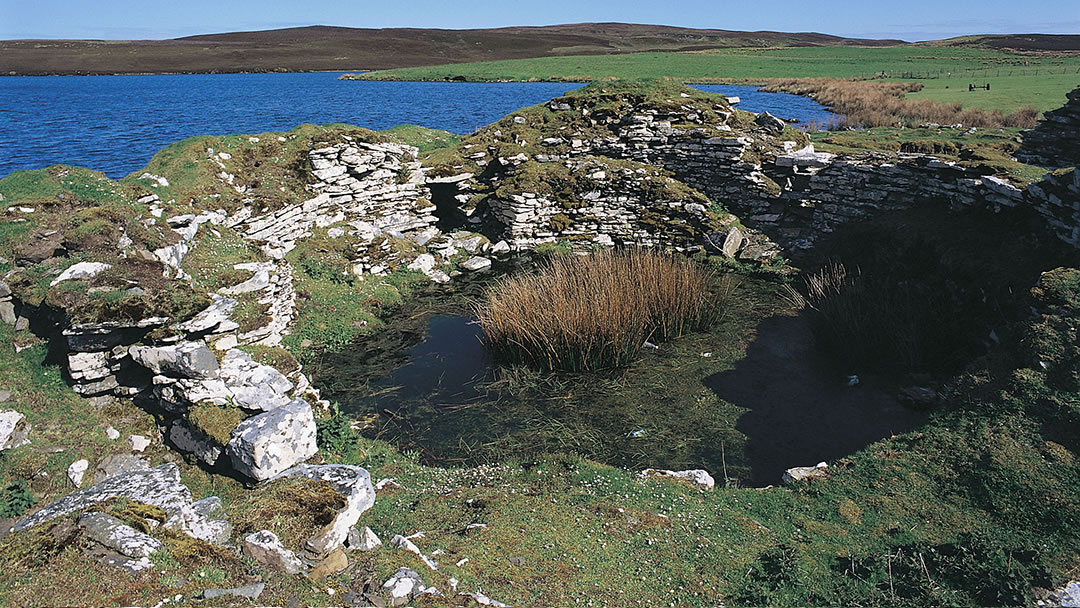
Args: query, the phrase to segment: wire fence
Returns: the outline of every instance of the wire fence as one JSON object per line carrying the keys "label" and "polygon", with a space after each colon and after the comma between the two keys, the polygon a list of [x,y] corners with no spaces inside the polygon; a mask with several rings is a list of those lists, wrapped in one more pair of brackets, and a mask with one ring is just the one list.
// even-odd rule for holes
{"label": "wire fence", "polygon": [[983,66],[979,67],[963,67],[952,69],[943,69],[925,71],[877,72],[874,76],[884,78],[893,78],[909,80],[930,79],[961,78],[975,77],[982,78],[996,78],[1018,76],[1038,76],[1080,74],[1080,66],[1068,65],[1064,66],[1014,67]]}

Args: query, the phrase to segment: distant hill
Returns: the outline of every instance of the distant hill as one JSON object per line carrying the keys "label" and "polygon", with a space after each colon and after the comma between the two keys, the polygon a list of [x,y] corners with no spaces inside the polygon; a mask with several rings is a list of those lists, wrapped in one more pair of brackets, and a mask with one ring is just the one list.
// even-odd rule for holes
{"label": "distant hill", "polygon": [[169,40],[102,41],[98,40],[24,40],[0,41],[0,75],[303,71],[353,71],[507,59],[518,59],[562,55],[609,54],[648,51],[678,51],[738,47],[850,45],[873,46],[905,44],[898,40],[870,40],[846,38],[817,33],[750,32],[614,23],[587,23],[554,26],[459,30],[398,28],[388,29],[368,29],[320,26],[193,36]]}
{"label": "distant hill", "polygon": [[942,44],[952,46],[974,46],[1004,50],[1061,52],[1062,51],[1080,51],[1080,35],[1038,34],[1006,34],[1002,35],[981,35],[965,36],[938,41],[932,44]]}

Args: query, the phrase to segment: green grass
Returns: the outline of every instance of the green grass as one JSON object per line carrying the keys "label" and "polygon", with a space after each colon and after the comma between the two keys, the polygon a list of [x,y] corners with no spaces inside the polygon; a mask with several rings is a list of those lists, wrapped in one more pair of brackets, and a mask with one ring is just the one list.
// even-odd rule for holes
{"label": "green grass", "polygon": [[[967,77],[941,78],[924,81],[924,90],[908,94],[908,99],[930,99],[939,103],[961,103],[965,106],[989,110],[998,109],[1007,114],[1029,105],[1043,112],[1061,107],[1067,100],[1064,94],[1080,85],[1080,75],[1075,68],[1066,73],[1059,73],[1035,75],[1031,72],[1010,76],[1007,68],[974,73]],[[979,90],[968,92],[968,84],[981,84],[991,83],[991,91]]]}
{"label": "green grass", "polygon": [[[324,351],[336,351],[346,348],[360,336],[374,331],[382,325],[379,316],[400,306],[412,287],[430,281],[422,273],[399,268],[387,276],[366,275],[362,278],[353,274],[351,260],[355,257],[356,247],[353,237],[329,238],[325,229],[315,229],[315,235],[301,242],[287,257],[294,270],[294,282],[297,293],[297,315],[284,342],[285,348],[301,362],[307,363]],[[391,244],[399,247],[414,246],[411,242],[399,241]]]}
{"label": "green grass", "polygon": [[[1063,105],[1065,93],[1080,84],[1080,58],[1071,56],[1055,57],[1036,57],[983,49],[923,46],[869,48],[836,46],[795,48],[729,49],[684,53],[659,52],[618,55],[576,56],[470,63],[382,71],[358,75],[360,79],[415,80],[441,80],[462,77],[470,81],[529,80],[577,82],[606,79],[673,79],[697,82],[759,83],[775,78],[879,78],[923,81],[929,91],[921,94],[939,101],[964,101],[978,99],[974,107],[1011,111],[1030,104],[1042,112]],[[968,82],[982,82],[987,80],[993,84],[988,95],[966,95]]]}
{"label": "green grass", "polygon": [[429,153],[435,150],[454,146],[461,141],[462,137],[446,131],[430,129],[414,125],[399,125],[390,129],[378,132],[393,141],[417,147],[422,155]]}

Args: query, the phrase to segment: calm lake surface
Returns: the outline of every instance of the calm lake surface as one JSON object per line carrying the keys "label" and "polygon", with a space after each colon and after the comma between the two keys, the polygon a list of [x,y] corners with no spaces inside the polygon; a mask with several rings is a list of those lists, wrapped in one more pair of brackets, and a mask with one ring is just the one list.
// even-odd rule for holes
{"label": "calm lake surface", "polygon": [[[0,77],[0,178],[20,169],[35,169],[58,163],[89,167],[117,179],[144,167],[157,150],[190,136],[285,131],[301,124],[347,123],[378,130],[409,123],[465,135],[518,109],[548,100],[578,86],[570,83],[449,83],[338,81],[339,73],[287,73],[60,77]],[[825,122],[831,114],[811,100],[791,95],[757,93],[755,87],[727,86],[700,86],[703,90],[741,96],[740,108],[757,112],[767,110],[782,118]]]}

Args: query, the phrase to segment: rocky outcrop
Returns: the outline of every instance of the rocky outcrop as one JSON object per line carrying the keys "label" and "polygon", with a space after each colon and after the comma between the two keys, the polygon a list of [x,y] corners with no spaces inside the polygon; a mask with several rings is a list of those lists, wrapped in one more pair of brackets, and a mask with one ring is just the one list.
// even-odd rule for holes
{"label": "rocky outcrop", "polygon": [[1080,163],[1080,88],[1076,88],[1067,94],[1068,101],[1063,107],[1045,113],[1044,117],[1036,127],[1024,133],[1021,146],[1016,155],[1022,162],[1053,168],[1077,167]]}
{"label": "rocky outcrop", "polygon": [[111,498],[124,497],[134,501],[160,507],[170,514],[179,512],[181,508],[192,503],[192,497],[188,488],[181,483],[179,469],[175,464],[169,463],[144,471],[133,472],[115,476],[95,485],[75,492],[21,519],[14,527],[16,531],[31,527],[57,517],[89,508]]}
{"label": "rocky outcrop", "polygon": [[[79,490],[28,515],[15,524],[14,531],[26,529],[65,515],[90,509],[106,500],[122,497],[138,503],[159,507],[166,513],[164,528],[214,544],[227,544],[233,530],[226,520],[214,519],[213,515],[220,507],[221,501],[215,497],[193,502],[190,490],[181,482],[179,468],[171,462],[157,467],[115,474],[92,486]],[[96,532],[96,540],[127,558],[140,561],[150,553],[125,549],[129,545],[148,546],[142,536],[130,534],[133,530],[109,516],[100,514],[79,524]],[[113,565],[127,567],[122,562]]]}

